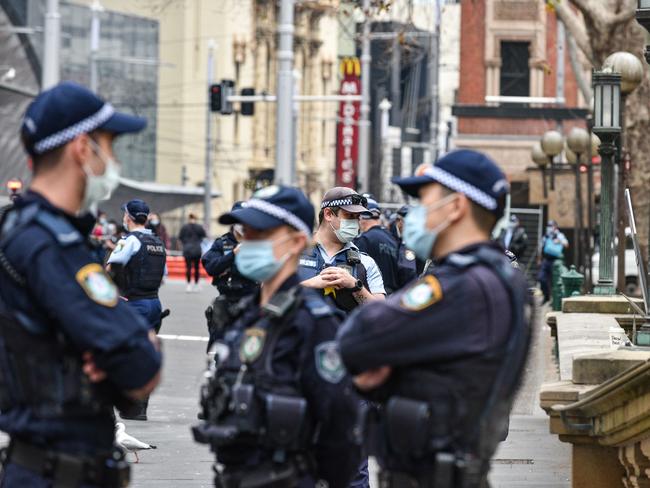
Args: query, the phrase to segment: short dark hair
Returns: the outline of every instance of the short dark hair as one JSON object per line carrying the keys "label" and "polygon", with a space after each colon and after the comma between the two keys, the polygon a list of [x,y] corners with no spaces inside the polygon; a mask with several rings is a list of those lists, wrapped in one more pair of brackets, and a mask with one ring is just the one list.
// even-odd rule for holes
{"label": "short dark hair", "polygon": [[[470,205],[471,212],[474,222],[476,223],[480,230],[488,234],[491,234],[498,220],[496,216],[489,210],[479,205],[470,199],[468,198]],[[457,192],[443,185],[442,185],[444,196]]]}
{"label": "short dark hair", "polygon": [[197,218],[195,214],[194,213],[190,213],[188,216],[188,219],[195,219]]}
{"label": "short dark hair", "polygon": [[319,226],[321,225],[324,219],[324,212],[325,208],[328,208],[337,216],[340,209],[340,207],[326,207],[321,209],[318,215],[318,220]]}

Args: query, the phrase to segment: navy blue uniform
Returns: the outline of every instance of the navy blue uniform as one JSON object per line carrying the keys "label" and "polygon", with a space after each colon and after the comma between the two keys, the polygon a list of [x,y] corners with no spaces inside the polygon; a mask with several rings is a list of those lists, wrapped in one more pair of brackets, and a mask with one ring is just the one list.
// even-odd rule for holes
{"label": "navy blue uniform", "polygon": [[[76,218],[56,208],[38,194],[28,191],[7,214],[0,229],[0,250],[4,253],[9,267],[25,281],[21,284],[11,277],[6,266],[0,268],[0,313],[5,317],[0,348],[0,369],[4,379],[17,374],[6,360],[12,354],[6,343],[14,333],[7,327],[14,322],[37,343],[39,337],[58,337],[66,346],[69,356],[81,358],[82,352],[92,352],[96,366],[106,372],[108,378],[101,384],[119,392],[140,388],[150,381],[161,367],[161,357],[149,340],[147,324],[119,298],[117,289],[96,260],[87,242],[93,219]],[[31,369],[21,371],[35,377],[25,383],[34,384],[40,374],[44,392],[38,398],[21,398],[7,382],[1,385],[0,396],[4,406],[0,415],[0,429],[25,442],[45,448],[76,454],[92,455],[110,450],[114,440],[114,424],[111,401],[100,410],[87,410],[82,406],[67,414],[51,410],[50,406],[67,400],[56,397],[66,392],[55,388],[48,393],[48,379],[55,379],[62,364],[47,364],[48,358],[27,357],[19,359],[31,364]],[[10,464],[4,482],[12,486],[30,486],[8,478],[10,472],[25,471]],[[52,398],[41,399],[50,393]]]}
{"label": "navy blue uniform", "polygon": [[413,278],[415,277],[415,273],[403,282],[400,276],[399,261],[399,245],[395,238],[384,228],[379,224],[370,228],[354,240],[355,245],[363,252],[367,254],[373,258],[379,267],[383,280],[386,293],[390,294],[396,291]]}
{"label": "navy blue uniform", "polygon": [[[335,338],[339,323],[338,314],[318,293],[300,286],[298,275],[292,275],[274,295],[291,292],[296,296],[291,309],[279,318],[259,307],[259,294],[243,299],[250,303],[243,314],[226,334],[224,340],[230,353],[217,370],[212,385],[227,384],[234,397],[247,398],[235,385],[255,385],[254,401],[239,412],[232,411],[224,397],[215,403],[225,405],[219,412],[206,414],[224,432],[237,425],[238,435],[202,440],[213,444],[219,464],[224,464],[223,487],[237,479],[235,486],[244,483],[241,478],[259,476],[268,482],[271,470],[287,464],[302,465],[296,484],[289,483],[285,486],[313,486],[318,479],[323,479],[332,487],[345,487],[356,470],[360,459],[358,450],[349,439],[356,417],[357,398],[353,393],[337,352]],[[272,421],[271,404],[282,404],[280,397],[303,398],[306,402],[305,416],[301,417],[299,409]],[[303,438],[301,448],[281,448],[282,438],[289,434],[276,432],[285,421],[296,427],[308,427],[295,436]],[[254,419],[269,417],[269,425],[263,426],[267,435],[256,433],[260,427]],[[252,414],[259,407],[264,413]],[[278,434],[275,443],[268,439]],[[290,431],[294,427],[283,427]]]}
{"label": "navy blue uniform", "polygon": [[[525,296],[526,283],[522,274],[512,268],[497,246],[488,242],[464,248],[435,263],[430,272],[408,287],[394,294],[385,301],[362,307],[349,316],[339,332],[340,351],[346,367],[352,376],[384,365],[392,368],[391,378],[382,386],[368,393],[369,397],[399,411],[392,401],[399,398],[424,402],[432,407],[430,431],[419,425],[411,432],[427,432],[422,439],[440,451],[453,452],[459,451],[479,454],[475,428],[486,404],[504,356],[509,337],[524,324],[514,324],[513,313],[524,310],[524,301],[513,304],[513,297],[500,275],[475,257],[486,252],[509,274],[509,283],[519,296]],[[419,448],[409,444],[408,427],[400,427],[403,437],[399,441],[409,452],[400,452],[393,439],[390,453],[385,445],[370,445],[371,453],[377,456],[383,468],[400,472],[430,469],[434,458],[415,458]],[[522,366],[512,357],[514,371]],[[416,415],[410,412],[407,417],[414,420]]]}
{"label": "navy blue uniform", "polygon": [[220,294],[226,296],[232,300],[238,300],[245,296],[254,292],[258,285],[253,281],[246,278],[240,274],[234,262],[235,255],[233,250],[239,244],[232,232],[227,233],[216,239],[209,250],[203,255],[201,259],[203,266],[207,272],[213,279],[212,284],[217,287]]}

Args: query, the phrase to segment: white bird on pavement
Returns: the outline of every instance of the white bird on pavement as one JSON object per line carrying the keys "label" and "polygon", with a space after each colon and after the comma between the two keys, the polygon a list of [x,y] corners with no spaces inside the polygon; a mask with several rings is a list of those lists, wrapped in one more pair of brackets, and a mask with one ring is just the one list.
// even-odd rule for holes
{"label": "white bird on pavement", "polygon": [[131,436],[125,432],[125,424],[119,421],[116,425],[116,429],[115,442],[128,453],[131,452],[135,454],[137,464],[139,461],[137,451],[144,450],[155,449],[158,447],[140,441],[132,436]]}

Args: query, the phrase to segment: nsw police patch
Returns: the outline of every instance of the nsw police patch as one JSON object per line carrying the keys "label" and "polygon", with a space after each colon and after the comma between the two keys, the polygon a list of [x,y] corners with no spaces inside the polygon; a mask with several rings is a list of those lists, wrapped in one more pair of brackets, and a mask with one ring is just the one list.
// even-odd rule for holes
{"label": "nsw police patch", "polygon": [[325,381],[336,384],[340,382],[345,375],[345,370],[338,351],[336,341],[327,341],[316,346],[315,353],[316,368],[318,373]]}
{"label": "nsw police patch", "polygon": [[415,260],[416,257],[413,251],[406,249],[404,255],[406,259],[406,260],[411,261]]}
{"label": "nsw police patch", "polygon": [[117,288],[99,264],[95,263],[91,263],[81,268],[76,274],[76,279],[86,294],[95,302],[108,307],[115,307],[118,302],[119,296]]}
{"label": "nsw police patch", "polygon": [[242,340],[239,352],[239,356],[242,363],[252,363],[259,358],[263,350],[266,337],[266,330],[259,328],[253,327],[248,329],[244,333],[244,337]]}
{"label": "nsw police patch", "polygon": [[437,278],[431,275],[427,275],[419,280],[407,290],[403,294],[400,302],[403,307],[408,310],[418,311],[428,307],[438,302],[442,297],[442,288]]}

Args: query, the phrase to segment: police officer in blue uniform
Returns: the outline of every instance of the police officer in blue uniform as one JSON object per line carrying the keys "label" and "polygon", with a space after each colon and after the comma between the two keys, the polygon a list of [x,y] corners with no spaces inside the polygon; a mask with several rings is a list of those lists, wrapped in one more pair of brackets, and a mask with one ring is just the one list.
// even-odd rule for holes
{"label": "police officer in blue uniform", "polygon": [[[239,243],[242,237],[241,223],[230,226],[229,231],[215,240],[211,247],[201,258],[202,263],[206,271],[213,279],[212,284],[217,288],[219,295],[206,310],[210,338],[208,347],[217,339],[221,337],[227,326],[232,323],[232,317],[239,313],[236,309],[242,298],[256,292],[258,284],[242,275],[235,265],[235,257],[239,249]],[[231,209],[231,213],[242,208],[242,202],[235,202]]]}
{"label": "police officer in blue uniform", "polygon": [[389,229],[391,234],[397,240],[399,247],[399,256],[398,261],[399,279],[401,283],[407,283],[421,274],[425,266],[426,260],[423,261],[416,257],[414,252],[406,248],[402,236],[404,219],[408,213],[409,205],[403,205],[394,215]]}
{"label": "police officer in blue uniform", "polygon": [[350,188],[342,187],[334,187],[326,192],[323,198],[319,215],[319,227],[314,236],[314,246],[304,252],[300,260],[300,274],[303,279],[303,286],[319,290],[331,299],[338,308],[347,313],[366,301],[384,299],[386,293],[380,269],[373,258],[360,251],[353,242],[359,234],[359,216],[367,211],[367,200]]}
{"label": "police officer in blue uniform", "polygon": [[381,225],[381,211],[377,202],[371,197],[367,197],[367,204],[368,212],[360,215],[359,220],[361,235],[352,241],[360,251],[367,254],[374,259],[380,269],[385,289],[388,295],[396,291],[416,276],[414,272],[402,282],[400,278],[399,261],[399,245],[395,238]]}
{"label": "police officer in blue uniform", "polygon": [[[135,199],[123,205],[123,226],[129,232],[117,244],[107,261],[107,270],[118,286],[120,290],[121,297],[126,300],[128,305],[142,316],[151,329],[158,333],[161,326],[162,307],[159,297],[159,291],[163,278],[166,262],[166,251],[162,240],[149,229],[145,228],[150,210],[148,205],[143,200]],[[133,409],[120,412],[121,417],[126,419],[147,421],[148,397],[135,405]]]}
{"label": "police officer in blue uniform", "polygon": [[161,357],[155,336],[141,317],[120,299],[117,288],[94,257],[87,241],[95,218],[84,212],[109,196],[118,183],[119,166],[113,158],[112,143],[117,134],[140,131],[147,122],[143,119],[120,113],[88,90],[71,82],[64,82],[38,95],[28,108],[22,124],[22,141],[32,160],[33,178],[29,190],[0,217],[0,420],[0,429],[10,435],[9,447],[4,453],[0,487],[122,487],[128,484],[128,468],[121,454],[113,449],[114,431],[113,406],[124,406],[124,401],[142,399],[152,391],[159,381]]}
{"label": "police officer in blue uniform", "polygon": [[503,439],[515,390],[523,369],[529,341],[529,300],[524,276],[512,267],[500,247],[490,241],[491,230],[503,211],[508,184],[502,171],[486,155],[468,150],[459,150],[446,155],[418,176],[395,180],[405,192],[420,199],[420,205],[412,209],[406,219],[403,233],[406,244],[422,259],[433,258],[435,265],[425,276],[383,302],[360,308],[352,314],[341,328],[339,342],[342,358],[358,389],[382,406],[378,409],[367,408],[362,424],[367,448],[380,462],[382,487],[486,487],[490,460],[499,441]]}
{"label": "police officer in blue uniform", "polygon": [[219,222],[223,224],[242,224],[244,235],[234,262],[243,275],[263,285],[252,297],[243,298],[247,304],[238,320],[227,330],[223,341],[214,346],[217,365],[202,391],[203,417],[205,421],[193,429],[196,441],[210,444],[220,466],[216,473],[215,487],[306,487],[320,485],[345,488],[359,463],[358,448],[351,442],[358,398],[353,394],[349,378],[341,364],[334,339],[340,322],[339,313],[317,293],[301,286],[297,272],[299,257],[310,240],[314,218],[313,206],[299,189],[280,186],[270,186],[257,191],[244,207],[221,216]]}

